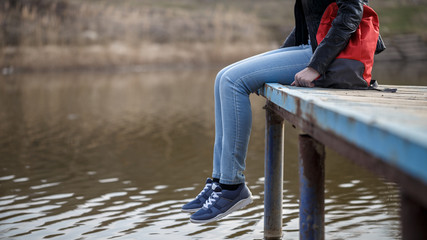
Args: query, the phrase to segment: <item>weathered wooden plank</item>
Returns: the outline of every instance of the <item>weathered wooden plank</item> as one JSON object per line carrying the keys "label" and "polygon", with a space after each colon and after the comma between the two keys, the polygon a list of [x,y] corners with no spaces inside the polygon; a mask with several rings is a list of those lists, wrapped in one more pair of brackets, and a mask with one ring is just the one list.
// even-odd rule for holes
{"label": "weathered wooden plank", "polygon": [[398,89],[397,93],[389,93],[374,91],[366,91],[308,88],[300,88],[275,84],[267,84],[261,92],[267,99],[286,111],[307,121],[326,132],[330,132],[378,158],[420,181],[427,185],[427,87],[395,86],[384,86]]}
{"label": "weathered wooden plank", "polygon": [[[324,239],[323,208],[323,173],[324,169],[322,149],[324,144],[357,163],[400,184],[402,196],[401,209],[402,218],[402,239],[426,238],[427,232],[424,227],[427,222],[427,87],[393,86],[398,89],[398,93],[389,93],[374,91],[365,91],[291,87],[278,84],[266,84],[260,93],[267,98],[267,111],[275,114],[301,128],[308,135],[300,135],[300,239]],[[266,135],[269,140],[274,132]]]}

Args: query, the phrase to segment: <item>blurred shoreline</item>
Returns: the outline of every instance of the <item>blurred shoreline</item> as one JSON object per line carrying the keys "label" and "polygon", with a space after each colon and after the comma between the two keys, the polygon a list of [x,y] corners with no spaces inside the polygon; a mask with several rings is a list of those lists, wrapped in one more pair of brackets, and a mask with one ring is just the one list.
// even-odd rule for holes
{"label": "blurred shoreline", "polygon": [[94,70],[114,70],[132,67],[142,69],[163,69],[181,67],[206,67],[210,65],[216,65],[228,62],[233,62],[243,58],[276,48],[277,46],[258,44],[251,45],[250,47],[239,45],[229,45],[223,46],[212,44],[184,44],[176,48],[176,46],[151,44],[136,46],[130,46],[119,43],[105,45],[81,46],[76,47],[72,46],[62,47],[58,46],[28,47],[10,47],[3,49],[2,57],[8,59],[7,64],[2,64],[2,68],[13,67],[16,72],[47,71]]}
{"label": "blurred shoreline", "polygon": [[[138,69],[157,69],[203,67],[233,62],[256,54],[277,48],[291,30],[293,25],[293,1],[275,0],[252,1],[246,0],[235,0],[231,2],[224,0],[182,0],[178,1],[156,0],[125,0],[121,1],[107,0],[5,0],[0,3],[0,67],[3,73],[56,71]],[[388,0],[379,2],[375,1],[370,2],[380,15],[381,23],[381,32],[386,41],[388,49],[377,57],[377,61],[400,61],[427,60],[427,54],[425,44],[427,37],[427,5],[420,1]]]}
{"label": "blurred shoreline", "polygon": [[[138,71],[201,68],[209,68],[230,63],[267,51],[275,49],[279,46],[272,44],[253,44],[249,46],[240,44],[228,44],[223,46],[215,44],[182,44],[178,47],[174,45],[150,44],[135,46],[130,46],[120,43],[107,44],[109,45],[75,46],[59,47],[61,46],[23,47],[9,47],[2,49],[2,59],[8,59],[7,64],[2,64],[3,74],[11,68],[14,73],[23,72],[82,71],[119,71],[123,70]],[[407,34],[385,39],[387,50],[375,56],[375,62],[406,62],[427,61],[427,48],[425,43],[419,35]]]}

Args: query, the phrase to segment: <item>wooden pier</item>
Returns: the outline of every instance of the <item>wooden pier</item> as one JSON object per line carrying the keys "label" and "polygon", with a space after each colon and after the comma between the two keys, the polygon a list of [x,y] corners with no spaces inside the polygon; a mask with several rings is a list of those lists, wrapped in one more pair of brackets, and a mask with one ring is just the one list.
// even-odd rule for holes
{"label": "wooden pier", "polygon": [[383,92],[372,90],[347,90],[316,88],[301,88],[267,83],[260,93],[267,99],[266,110],[265,194],[264,239],[280,239],[282,235],[282,210],[284,154],[283,150],[284,138],[284,119],[303,131],[299,138],[300,214],[300,239],[325,239],[324,224],[324,180],[325,176],[324,165],[324,146],[327,146],[356,163],[392,181],[397,182],[401,191],[402,239],[427,239],[427,87],[417,86],[381,86],[398,89],[396,93]]}

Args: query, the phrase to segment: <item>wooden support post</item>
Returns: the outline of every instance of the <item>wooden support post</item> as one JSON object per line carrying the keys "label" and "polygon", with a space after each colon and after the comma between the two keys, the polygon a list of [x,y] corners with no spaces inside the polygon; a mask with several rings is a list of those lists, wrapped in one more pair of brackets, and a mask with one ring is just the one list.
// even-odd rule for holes
{"label": "wooden support post", "polygon": [[403,191],[401,193],[401,208],[402,240],[410,240],[427,239],[427,209],[421,204],[416,201],[410,196]]}
{"label": "wooden support post", "polygon": [[308,135],[299,135],[299,165],[300,187],[300,207],[299,211],[300,219],[300,239],[305,240],[315,240],[324,239],[324,164],[325,154],[324,145],[314,139]]}
{"label": "wooden support post", "polygon": [[266,106],[266,130],[265,135],[266,143],[265,150],[266,148],[265,157],[265,172],[264,205],[264,239],[281,239],[282,235],[282,211],[283,189],[283,173],[284,151],[284,123],[283,119]]}

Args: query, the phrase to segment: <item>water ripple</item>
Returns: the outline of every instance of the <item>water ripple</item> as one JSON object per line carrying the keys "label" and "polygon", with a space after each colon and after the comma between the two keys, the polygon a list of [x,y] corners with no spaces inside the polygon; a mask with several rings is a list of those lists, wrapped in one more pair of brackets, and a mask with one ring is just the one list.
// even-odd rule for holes
{"label": "water ripple", "polygon": [[[220,222],[201,225],[194,225],[189,222],[189,214],[181,213],[181,206],[191,198],[178,201],[174,200],[153,201],[161,191],[177,192],[183,194],[187,191],[195,192],[194,187],[186,187],[168,190],[168,185],[155,185],[152,189],[138,190],[138,187],[124,187],[122,191],[107,193],[88,199],[81,198],[77,201],[75,193],[65,193],[48,195],[32,198],[30,202],[23,202],[25,198],[16,201],[18,195],[11,195],[0,197],[0,231],[7,231],[8,236],[16,238],[25,238],[29,236],[42,236],[47,239],[63,238],[68,239],[137,239],[142,235],[149,239],[161,239],[161,236],[172,236],[177,233],[181,235],[199,239],[215,234],[223,235],[224,239],[239,239],[250,235],[254,239],[262,239],[263,217],[263,189],[261,183],[250,186],[254,196],[254,203],[245,208],[231,214]],[[326,223],[328,231],[342,237],[358,237],[354,229],[366,229],[365,224],[392,221],[396,220],[382,212],[385,206],[378,196],[373,194],[367,189],[359,189],[356,185],[344,187],[356,190],[345,193],[337,192],[325,200]],[[298,206],[296,194],[286,194],[283,200],[284,214],[283,212],[284,229],[287,233],[287,240],[298,235]],[[57,212],[70,201],[80,202],[75,207],[64,211]],[[222,226],[230,226],[232,231],[221,233]],[[14,228],[13,225],[25,223],[25,228]],[[363,191],[364,195],[352,197],[357,191]],[[347,235],[339,231],[350,231]],[[344,203],[340,200],[349,199]]]}
{"label": "water ripple", "polygon": [[[215,72],[196,72],[192,71],[187,73],[97,74],[16,75],[15,81],[0,81],[0,88],[0,135],[1,166],[0,171],[0,239],[78,239],[142,239],[146,240],[183,239],[263,239],[264,205],[264,173],[263,169],[264,147],[264,99],[252,98],[254,127],[247,159],[247,180],[254,197],[253,203],[218,222],[198,225],[189,222],[190,214],[181,212],[181,206],[198,194],[203,187],[203,179],[210,174],[210,160],[212,156],[213,128],[213,98],[205,97],[212,94]],[[325,191],[325,216],[327,239],[394,239],[399,238],[399,191],[396,186],[367,174],[336,156],[328,158]],[[297,150],[298,132],[290,128],[286,133],[286,160],[283,201],[283,223],[284,239],[298,239],[299,217]]]}

